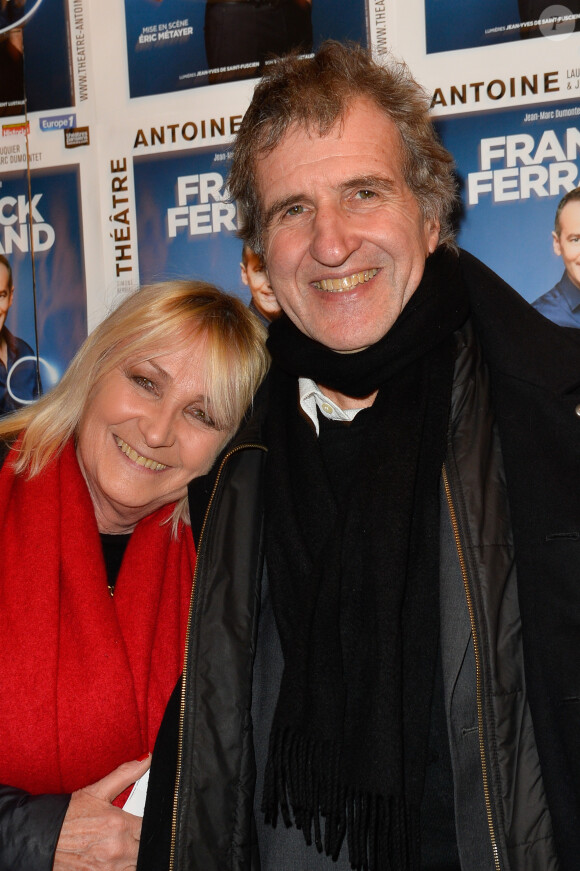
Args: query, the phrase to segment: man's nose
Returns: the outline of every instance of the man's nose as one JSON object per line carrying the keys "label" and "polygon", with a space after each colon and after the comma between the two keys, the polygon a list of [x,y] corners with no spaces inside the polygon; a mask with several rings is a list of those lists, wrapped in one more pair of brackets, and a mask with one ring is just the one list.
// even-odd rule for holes
{"label": "man's nose", "polygon": [[312,236],[310,250],[312,257],[321,264],[334,267],[339,266],[346,261],[351,254],[358,249],[361,243],[360,235],[356,228],[354,218],[337,204],[333,204],[318,208],[312,224]]}

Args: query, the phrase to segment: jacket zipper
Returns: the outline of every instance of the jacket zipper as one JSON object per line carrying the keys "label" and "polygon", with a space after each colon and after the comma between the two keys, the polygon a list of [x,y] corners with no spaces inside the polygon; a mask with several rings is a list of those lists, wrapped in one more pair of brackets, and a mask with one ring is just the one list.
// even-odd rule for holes
{"label": "jacket zipper", "polygon": [[442,471],[442,477],[454,535],[463,581],[469,614],[474,649],[476,672],[476,692],[479,744],[485,804],[495,870],[501,871],[497,842],[492,815],[484,737],[481,666],[481,657],[473,605],[466,562],[459,530],[459,525],[453,501],[447,470],[444,463]]}
{"label": "jacket zipper", "polygon": [[[177,835],[177,813],[181,775],[182,759],[183,734],[185,715],[185,691],[189,659],[191,626],[197,581],[199,558],[196,558],[196,564],[192,581],[192,590],[189,609],[184,654],[184,659],[179,719],[177,764],[174,793],[171,832],[169,867],[168,871],[174,871],[175,863],[175,854]],[[198,556],[201,550],[206,526],[213,502],[225,464],[235,453],[248,448],[258,448],[262,450],[266,450],[262,444],[246,444],[235,447],[224,456],[220,465],[208,503],[200,533],[197,551]]]}

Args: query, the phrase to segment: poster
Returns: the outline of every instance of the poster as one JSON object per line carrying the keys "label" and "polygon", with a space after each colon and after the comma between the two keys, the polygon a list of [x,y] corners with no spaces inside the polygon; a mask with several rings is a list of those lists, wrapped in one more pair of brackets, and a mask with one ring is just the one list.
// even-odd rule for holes
{"label": "poster", "polygon": [[[87,333],[86,300],[81,231],[82,224],[79,188],[78,167],[71,166],[30,171],[30,189],[26,170],[0,172],[0,254],[6,257],[12,267],[14,290],[12,303],[6,315],[5,324],[12,334],[23,340],[38,355],[40,375],[43,390],[49,389],[59,380]],[[31,398],[18,393],[18,383],[24,383],[24,373],[35,364],[25,360],[17,364],[18,373],[12,373],[13,400],[24,403]]]}
{"label": "poster", "polygon": [[445,145],[454,155],[462,188],[463,214],[460,219],[458,241],[460,245],[481,259],[531,303],[548,290],[562,277],[562,261],[552,250],[552,233],[556,208],[561,198],[580,183],[580,105],[567,102],[504,111],[480,113],[438,120],[436,125]]}
{"label": "poster", "polygon": [[353,0],[340,6],[330,0],[286,0],[273,4],[213,2],[209,0],[125,0],[125,16],[130,94],[132,98],[179,91],[201,86],[257,77],[268,58],[296,49],[304,53],[312,52],[325,38],[352,39],[367,45],[366,0]]}
{"label": "poster", "polygon": [[68,8],[67,0],[0,0],[0,114],[7,116],[21,116],[25,110],[24,97],[27,112],[51,110],[74,105],[71,65],[71,50]]}
{"label": "poster", "polygon": [[204,279],[249,301],[248,289],[241,283],[240,268],[242,242],[236,235],[239,228],[237,206],[227,198],[226,182],[232,154],[227,148],[209,147],[195,150],[134,158],[134,178],[137,224],[139,275],[142,283],[179,278]]}
{"label": "poster", "polygon": [[431,53],[492,45],[538,37],[546,37],[558,40],[580,29],[580,0],[567,0],[566,4],[552,4],[543,0],[488,0],[484,3],[474,0],[425,0],[425,14],[427,53]]}

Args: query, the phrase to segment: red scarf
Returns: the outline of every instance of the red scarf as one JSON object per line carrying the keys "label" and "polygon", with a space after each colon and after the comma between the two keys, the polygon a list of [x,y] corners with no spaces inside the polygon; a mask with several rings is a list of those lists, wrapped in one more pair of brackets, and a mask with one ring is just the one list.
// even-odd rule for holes
{"label": "red scarf", "polygon": [[40,475],[28,481],[24,475],[15,476],[9,454],[0,473],[0,700],[0,782],[36,793],[67,793],[96,781],[123,763],[152,750],[167,702],[181,671],[195,557],[191,530],[183,525],[178,540],[171,539],[171,524],[159,525],[174,508],[168,504],[140,522],[131,536],[112,598],[109,594],[101,545],[91,500],[76,459],[74,448],[70,442],[59,458],[53,459]]}

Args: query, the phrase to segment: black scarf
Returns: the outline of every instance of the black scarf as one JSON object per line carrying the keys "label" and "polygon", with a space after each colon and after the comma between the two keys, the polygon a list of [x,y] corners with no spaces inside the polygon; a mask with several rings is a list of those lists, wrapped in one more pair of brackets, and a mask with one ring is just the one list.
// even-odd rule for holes
{"label": "black scarf", "polygon": [[[355,869],[417,869],[420,861],[419,812],[424,783],[432,687],[438,638],[439,480],[445,452],[455,347],[453,334],[467,318],[467,304],[455,256],[440,249],[428,259],[423,280],[392,329],[375,345],[356,354],[337,354],[303,335],[286,317],[272,324],[268,345],[274,361],[266,432],[268,441],[266,551],[272,598],[285,664],[270,740],[262,807],[267,821],[275,825],[279,809],[287,826],[292,819],[310,845],[313,832],[316,847],[336,859],[346,833],[350,862]],[[304,376],[349,396],[366,396],[378,388],[378,395],[367,415],[362,447],[353,458],[353,484],[346,500],[336,504],[312,426],[298,410],[297,376]]]}

